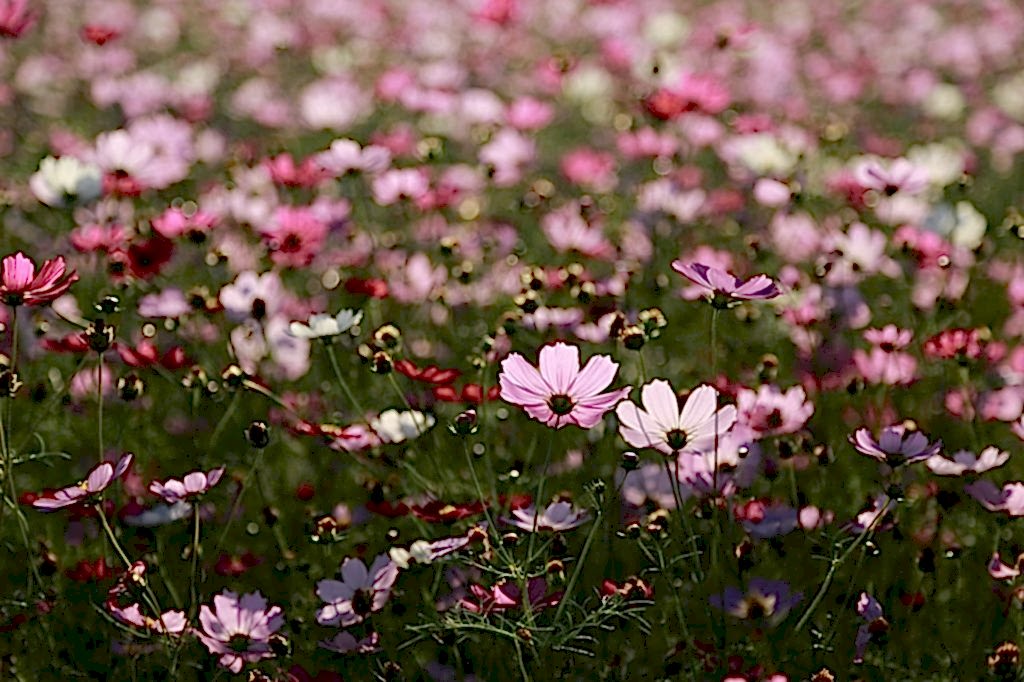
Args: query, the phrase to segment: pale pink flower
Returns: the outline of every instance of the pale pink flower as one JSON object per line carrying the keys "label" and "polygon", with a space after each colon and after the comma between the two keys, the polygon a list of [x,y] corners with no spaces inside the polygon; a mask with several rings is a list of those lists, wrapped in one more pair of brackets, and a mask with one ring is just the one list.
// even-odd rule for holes
{"label": "pale pink flower", "polygon": [[898,158],[886,163],[879,159],[867,159],[857,164],[852,171],[858,183],[867,189],[872,189],[880,192],[888,196],[901,192],[907,194],[914,194],[919,193],[927,187],[928,175],[925,170],[916,166],[908,160],[903,158]]}
{"label": "pale pink flower", "polygon": [[539,514],[534,506],[512,510],[512,518],[506,519],[506,522],[517,527],[531,532],[542,531],[552,531],[559,532],[573,529],[585,523],[590,515],[583,509],[576,508],[568,501],[559,501],[551,504]]}
{"label": "pale pink flower", "polygon": [[858,451],[881,462],[894,466],[910,464],[928,459],[938,453],[942,447],[941,439],[930,444],[925,435],[917,431],[911,431],[901,424],[885,427],[877,441],[866,427],[859,429],[850,437],[850,441]]}
{"label": "pale pink flower", "polygon": [[945,476],[960,476],[966,474],[977,474],[997,468],[1006,463],[1010,457],[1009,453],[994,446],[984,448],[979,457],[966,450],[957,451],[950,459],[937,454],[928,458],[924,464],[935,474]]}
{"label": "pale pink flower", "polygon": [[149,491],[153,494],[160,497],[170,504],[174,504],[183,501],[193,501],[207,492],[217,484],[222,478],[225,468],[222,466],[206,472],[194,471],[187,474],[180,480],[172,478],[162,482],[154,480],[149,487]]}
{"label": "pale pink flower", "polygon": [[1019,555],[1013,565],[1008,565],[1002,562],[1000,555],[997,551],[994,553],[987,566],[990,577],[996,580],[1011,580],[1020,576],[1024,565],[1024,554]]}
{"label": "pale pink flower", "polygon": [[28,9],[28,0],[0,0],[0,38],[18,38],[35,23],[36,14]]}
{"label": "pale pink flower", "polygon": [[803,428],[814,411],[814,405],[807,398],[804,389],[798,386],[791,388],[784,392],[776,385],[760,385],[757,390],[742,388],[737,391],[736,397],[739,422],[753,429],[763,435],[782,435],[796,432]]}
{"label": "pale pink flower", "polygon": [[390,596],[391,590],[397,579],[399,568],[385,553],[378,556],[368,569],[361,559],[349,557],[344,560],[340,572],[341,580],[322,580],[317,583],[316,594],[327,603],[317,611],[316,619],[319,624],[346,627],[361,622],[372,613],[382,609]]}
{"label": "pale pink flower", "polygon": [[655,449],[667,455],[680,452],[705,452],[713,448],[724,433],[730,429],[737,419],[737,407],[730,405],[718,409],[718,391],[708,384],[696,388],[689,396],[681,410],[677,395],[668,381],[659,379],[646,384],[641,390],[642,410],[630,401],[622,401],[615,410],[620,422],[620,434],[627,443],[634,447]]}
{"label": "pale pink flower", "polygon": [[989,480],[978,480],[965,486],[965,491],[977,500],[988,510],[994,512],[1003,512],[1012,517],[1024,516],[1024,482],[1011,482],[1004,484],[1001,489]]}
{"label": "pale pink flower", "polygon": [[499,381],[503,400],[523,407],[530,416],[556,429],[572,424],[588,429],[596,425],[607,411],[629,393],[629,387],[603,393],[615,377],[619,365],[604,355],[593,356],[581,370],[579,348],[559,342],[542,348],[539,353],[539,370],[531,365],[519,353],[513,353],[503,360]]}
{"label": "pale pink flower", "polygon": [[219,664],[234,673],[239,673],[246,664],[274,657],[269,640],[283,624],[284,620],[281,607],[277,606],[268,607],[266,599],[258,592],[245,594],[240,598],[236,593],[226,590],[213,598],[213,610],[206,604],[201,606],[199,618],[202,629],[195,633],[211,654],[220,654]]}
{"label": "pale pink flower", "polygon": [[77,484],[58,490],[51,494],[45,494],[32,502],[32,506],[43,511],[52,511],[96,501],[103,492],[117,479],[124,475],[133,460],[133,454],[127,453],[120,458],[116,464],[109,462],[103,462],[90,470],[85,479]]}

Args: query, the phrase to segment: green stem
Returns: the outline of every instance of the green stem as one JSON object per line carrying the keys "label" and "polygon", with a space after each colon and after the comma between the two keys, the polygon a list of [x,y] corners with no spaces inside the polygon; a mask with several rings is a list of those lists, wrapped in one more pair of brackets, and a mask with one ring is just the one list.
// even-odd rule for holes
{"label": "green stem", "polygon": [[875,527],[888,511],[891,500],[887,500],[884,506],[872,521],[858,536],[841,556],[832,560],[825,578],[811,602],[797,623],[794,629],[794,634],[799,633],[806,624],[815,610],[820,604],[831,585],[837,570],[846,560],[874,531]]}
{"label": "green stem", "polygon": [[574,589],[582,570],[603,517],[603,510],[597,507],[595,519],[587,536],[581,552],[576,561],[573,572],[560,601],[552,622],[554,627],[557,628],[561,616],[571,598]]}
{"label": "green stem", "polygon": [[351,405],[358,413],[357,418],[361,420],[367,416],[365,411],[350,389],[342,373],[334,352],[333,345],[325,342],[324,346],[328,356],[336,379],[338,383]]}
{"label": "green stem", "polygon": [[189,617],[192,618],[195,614],[198,607],[198,563],[200,548],[200,510],[198,502],[193,502],[193,514],[194,520],[193,529],[190,586],[190,596]]}
{"label": "green stem", "polygon": [[254,473],[259,466],[262,460],[264,450],[260,448],[257,452],[253,463],[242,482],[232,504],[228,517],[216,543],[214,547],[214,552],[220,549],[227,534],[235,518],[243,496]]}

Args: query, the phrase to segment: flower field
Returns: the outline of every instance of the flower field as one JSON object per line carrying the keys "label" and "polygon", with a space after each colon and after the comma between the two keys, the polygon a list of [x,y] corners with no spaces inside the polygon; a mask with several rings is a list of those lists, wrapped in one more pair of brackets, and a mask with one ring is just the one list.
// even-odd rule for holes
{"label": "flower field", "polygon": [[1024,609],[1024,7],[1013,0],[556,0],[82,0],[0,0],[0,604],[0,680],[525,681],[553,680],[771,682],[1023,680]]}

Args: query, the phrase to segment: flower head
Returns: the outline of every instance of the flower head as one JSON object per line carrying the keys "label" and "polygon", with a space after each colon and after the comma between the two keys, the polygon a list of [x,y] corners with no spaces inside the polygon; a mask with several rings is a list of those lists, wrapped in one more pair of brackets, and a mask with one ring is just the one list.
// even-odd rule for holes
{"label": "flower head", "polygon": [[571,503],[564,501],[558,501],[550,505],[539,514],[534,506],[526,508],[514,509],[512,513],[513,518],[507,519],[507,522],[521,529],[533,532],[538,531],[563,531],[575,528],[586,522],[589,516],[585,510],[576,508]]}
{"label": "flower head", "polygon": [[854,663],[861,663],[868,643],[872,641],[880,641],[889,630],[889,623],[884,617],[881,605],[874,597],[866,592],[862,592],[856,606],[857,612],[865,622],[858,629],[855,639],[855,652]]}
{"label": "flower head", "polygon": [[104,462],[91,469],[86,478],[77,484],[58,490],[51,495],[39,497],[31,503],[34,507],[43,511],[52,511],[63,508],[84,504],[96,500],[100,494],[108,488],[114,480],[121,477],[127,470],[133,459],[133,454],[127,453],[121,457],[115,465],[108,462]]}
{"label": "flower head", "polygon": [[246,594],[240,597],[236,593],[226,590],[213,598],[213,610],[207,605],[202,605],[199,617],[201,628],[196,635],[212,654],[220,654],[219,664],[234,673],[240,672],[245,664],[273,657],[270,642],[271,637],[284,623],[281,606],[268,607],[266,599],[258,592]]}
{"label": "flower head", "polygon": [[710,604],[740,619],[767,622],[775,625],[785,618],[790,609],[802,600],[802,593],[792,593],[787,582],[752,577],[745,593],[735,587],[728,587],[723,594],[711,596]]}
{"label": "flower head", "polygon": [[29,186],[36,198],[44,204],[54,207],[62,207],[77,201],[85,203],[97,198],[102,194],[102,173],[98,167],[81,161],[71,156],[64,156],[59,158],[47,157],[40,162],[39,170],[30,177]]}
{"label": "flower head", "polygon": [[341,581],[332,579],[319,581],[316,588],[317,595],[327,603],[317,611],[317,622],[323,625],[331,625],[345,627],[361,622],[372,613],[381,610],[386,603],[398,575],[398,567],[387,555],[383,554],[378,556],[368,569],[362,560],[350,557],[345,559],[341,567]]}
{"label": "flower head", "polygon": [[736,407],[730,405],[717,409],[718,391],[709,385],[702,385],[693,391],[681,409],[675,392],[668,381],[659,379],[646,384],[641,390],[642,410],[632,402],[624,401],[617,406],[616,413],[620,422],[620,434],[627,443],[638,448],[651,447],[667,455],[678,452],[703,452],[713,448],[717,439],[732,427],[736,420]]}
{"label": "flower head", "polygon": [[208,472],[194,471],[187,474],[180,480],[172,478],[162,482],[154,480],[149,487],[150,492],[162,498],[169,504],[174,504],[181,501],[191,501],[205,494],[220,481],[224,471],[224,467],[219,467]]}
{"label": "flower head", "polygon": [[3,258],[0,267],[0,301],[10,306],[27,305],[32,306],[45,304],[51,302],[68,291],[72,283],[78,280],[78,275],[74,271],[68,272],[63,256],[45,261],[37,275],[34,262],[21,252]]}
{"label": "flower head", "polygon": [[539,353],[539,371],[531,365],[518,353],[511,353],[502,363],[502,371],[499,377],[502,399],[523,407],[530,416],[556,429],[572,424],[587,429],[596,425],[607,411],[629,393],[629,387],[602,393],[614,379],[619,365],[605,355],[593,356],[581,370],[579,348],[559,342],[542,348]]}
{"label": "flower head", "polygon": [[1009,460],[1009,452],[1001,450],[993,445],[984,449],[978,457],[971,452],[962,450],[953,454],[952,459],[936,454],[926,459],[926,465],[933,473],[943,476],[960,476],[966,474],[976,474],[1000,467]]}
{"label": "flower head", "polygon": [[941,440],[930,443],[925,435],[917,431],[909,431],[906,426],[900,424],[885,427],[877,441],[866,428],[858,429],[849,439],[858,451],[881,462],[894,466],[913,463],[927,459],[937,454],[943,446]]}
{"label": "flower head", "polygon": [[724,308],[729,307],[743,300],[765,300],[777,297],[781,293],[774,281],[766,275],[760,274],[746,280],[742,280],[723,270],[700,263],[686,263],[681,260],[677,260],[672,263],[673,269],[704,290],[704,295],[715,307]]}
{"label": "flower head", "polygon": [[326,339],[343,334],[358,324],[362,318],[362,311],[344,309],[334,316],[327,314],[313,314],[306,323],[296,321],[291,323],[288,329],[288,334],[295,337],[308,339],[321,338]]}

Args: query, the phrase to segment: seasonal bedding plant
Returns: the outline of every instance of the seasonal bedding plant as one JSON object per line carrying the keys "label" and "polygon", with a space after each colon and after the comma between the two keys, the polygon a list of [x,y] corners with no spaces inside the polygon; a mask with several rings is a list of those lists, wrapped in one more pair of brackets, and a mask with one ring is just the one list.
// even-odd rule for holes
{"label": "seasonal bedding plant", "polygon": [[1024,434],[1024,252],[1019,244],[1024,135],[1024,10],[1011,1],[714,2],[489,0],[58,2],[0,0],[0,673],[0,679],[503,680],[1021,680],[1024,473],[1018,455]]}

